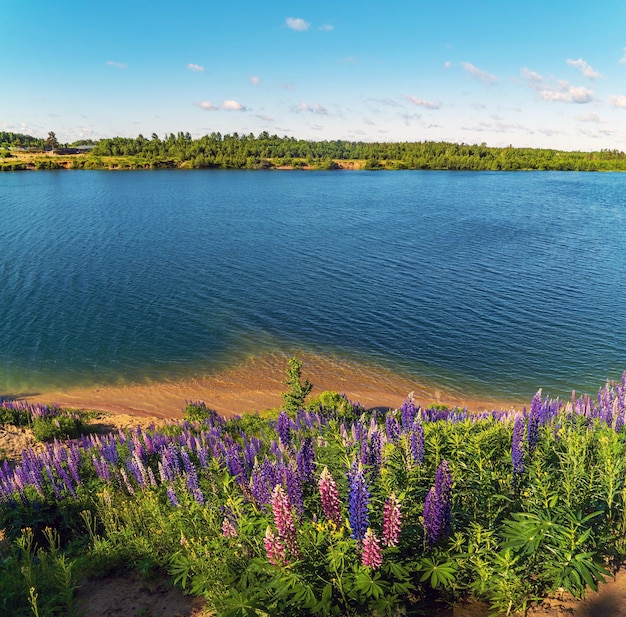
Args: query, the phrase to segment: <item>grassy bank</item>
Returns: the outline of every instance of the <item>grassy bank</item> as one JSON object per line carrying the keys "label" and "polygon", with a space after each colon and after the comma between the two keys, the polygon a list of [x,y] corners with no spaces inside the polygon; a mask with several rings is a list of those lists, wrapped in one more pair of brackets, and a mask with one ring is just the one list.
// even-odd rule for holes
{"label": "grassy bank", "polygon": [[[204,597],[208,607],[221,615],[338,615],[419,614],[434,601],[482,600],[508,615],[561,588],[578,597],[621,564],[626,556],[626,487],[624,483],[626,381],[604,387],[596,400],[583,397],[569,403],[535,396],[523,412],[508,411],[474,414],[441,406],[421,408],[408,398],[399,410],[368,410],[332,392],[307,401],[308,387],[292,369],[283,409],[225,420],[200,402],[186,406],[183,421],[171,422],[159,429],[136,429],[104,435],[88,434],[64,443],[57,442],[39,453],[26,452],[20,465],[3,464],[0,475],[0,527],[5,531],[0,581],[3,610],[13,615],[71,613],[74,589],[84,578],[127,569],[167,573],[185,592]],[[17,407],[24,413],[46,416],[54,427],[57,412],[4,402],[5,418]]]}

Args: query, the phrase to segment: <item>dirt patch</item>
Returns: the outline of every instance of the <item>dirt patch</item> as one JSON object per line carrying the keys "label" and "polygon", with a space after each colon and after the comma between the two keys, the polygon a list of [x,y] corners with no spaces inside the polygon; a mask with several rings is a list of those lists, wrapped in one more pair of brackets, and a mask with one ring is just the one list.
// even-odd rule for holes
{"label": "dirt patch", "polygon": [[76,602],[84,617],[208,617],[209,613],[204,610],[204,602],[202,598],[195,598],[184,594],[161,579],[144,580],[136,573],[131,572],[123,576],[112,576],[87,582],[77,591]]}

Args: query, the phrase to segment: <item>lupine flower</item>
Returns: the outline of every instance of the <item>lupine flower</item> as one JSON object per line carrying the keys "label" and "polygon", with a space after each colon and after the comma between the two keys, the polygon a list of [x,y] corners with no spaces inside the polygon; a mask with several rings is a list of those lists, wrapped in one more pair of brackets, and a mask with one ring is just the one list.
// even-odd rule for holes
{"label": "lupine flower", "polygon": [[264,544],[268,560],[271,564],[277,567],[282,567],[287,564],[286,549],[279,537],[276,536],[268,524],[264,539]]}
{"label": "lupine flower", "polygon": [[382,544],[387,547],[392,546],[397,546],[399,541],[402,519],[399,501],[393,492],[387,499],[384,505],[383,518]]}
{"label": "lupine flower", "polygon": [[381,566],[383,557],[379,539],[378,538],[371,528],[368,528],[363,539],[362,552],[362,565],[376,569]]}
{"label": "lupine flower", "polygon": [[274,521],[279,535],[284,541],[285,545],[294,557],[298,558],[299,554],[299,548],[297,538],[297,532],[292,511],[291,504],[282,486],[278,483],[273,490],[271,504],[274,517]]}
{"label": "lupine flower", "polygon": [[225,537],[236,537],[237,531],[233,523],[229,519],[228,517],[224,517],[222,525],[222,535]]}
{"label": "lupine flower", "polygon": [[424,527],[426,544],[429,549],[433,547],[441,536],[444,531],[448,528],[450,522],[451,498],[451,487],[452,479],[448,469],[448,464],[446,460],[443,460],[438,469],[435,480],[435,484],[429,491],[426,497],[424,509]]}
{"label": "lupine flower", "polygon": [[522,415],[518,415],[515,420],[512,441],[512,463],[514,475],[518,477],[524,472],[524,452],[523,445],[525,426],[525,422]]}
{"label": "lupine flower", "polygon": [[424,431],[423,426],[418,417],[414,421],[410,439],[411,455],[414,463],[420,465],[423,463],[424,457]]}
{"label": "lupine flower", "polygon": [[348,475],[349,483],[349,519],[351,531],[351,537],[358,541],[362,541],[369,526],[368,504],[370,495],[361,466],[354,463]]}
{"label": "lupine flower", "polygon": [[177,507],[179,506],[179,502],[175,491],[171,486],[167,488],[167,496],[172,506]]}
{"label": "lupine flower", "polygon": [[277,424],[277,430],[279,438],[281,443],[284,447],[288,447],[290,443],[291,439],[291,420],[285,410],[281,410],[278,417]]}
{"label": "lupine flower", "polygon": [[296,460],[300,477],[302,482],[308,482],[313,479],[314,461],[315,452],[313,446],[313,441],[311,437],[307,437],[303,440],[296,456]]}
{"label": "lupine flower", "polygon": [[337,486],[327,467],[325,467],[320,477],[318,484],[323,510],[325,515],[328,520],[334,522],[337,527],[341,526],[343,522],[343,518],[341,514],[341,509],[339,496]]}
{"label": "lupine flower", "polygon": [[387,414],[386,419],[386,437],[389,442],[393,442],[399,437],[400,433],[400,426],[396,418],[391,414]]}
{"label": "lupine flower", "polygon": [[291,504],[295,509],[298,516],[300,519],[304,514],[304,503],[301,484],[297,473],[291,468],[291,467],[283,466],[282,474],[288,497]]}
{"label": "lupine flower", "polygon": [[415,418],[416,412],[413,396],[413,391],[407,397],[400,409],[402,425],[402,429],[406,432],[410,430],[413,424]]}

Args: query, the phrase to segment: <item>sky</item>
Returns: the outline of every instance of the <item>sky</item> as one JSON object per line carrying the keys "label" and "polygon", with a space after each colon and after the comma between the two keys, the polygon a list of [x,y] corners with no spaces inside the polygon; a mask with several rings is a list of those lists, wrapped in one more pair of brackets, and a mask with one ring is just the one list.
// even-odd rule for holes
{"label": "sky", "polygon": [[43,137],[53,130],[61,143],[100,138],[189,132],[194,138],[211,133],[268,134],[314,140],[387,141],[448,141],[460,143],[591,151],[626,148],[626,1],[530,0],[524,2],[481,0],[294,1],[154,0],[0,0],[0,129]]}

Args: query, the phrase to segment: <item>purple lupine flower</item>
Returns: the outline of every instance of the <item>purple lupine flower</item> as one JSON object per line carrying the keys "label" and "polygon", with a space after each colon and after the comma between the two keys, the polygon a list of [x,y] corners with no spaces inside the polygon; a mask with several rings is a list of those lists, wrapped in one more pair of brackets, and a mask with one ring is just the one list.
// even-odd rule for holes
{"label": "purple lupine flower", "polygon": [[274,520],[279,535],[294,558],[299,558],[299,548],[297,538],[297,532],[291,505],[288,497],[280,484],[274,487],[271,502]]}
{"label": "purple lupine flower", "polygon": [[416,415],[416,410],[413,397],[413,392],[411,392],[403,403],[400,409],[402,426],[403,431],[406,432],[410,430],[413,425],[414,420]]}
{"label": "purple lupine flower", "polygon": [[246,476],[244,464],[240,452],[240,447],[234,443],[229,446],[226,455],[226,462],[229,472],[239,484],[241,484],[246,481]]}
{"label": "purple lupine flower", "polygon": [[268,560],[271,564],[277,567],[282,567],[287,565],[286,549],[280,538],[276,536],[268,524],[264,538],[264,544]]}
{"label": "purple lupine flower", "polygon": [[379,475],[382,462],[382,435],[380,431],[376,430],[371,433],[369,444],[369,450],[367,463],[370,467],[373,476]]}
{"label": "purple lupine flower", "polygon": [[419,418],[416,418],[413,424],[413,427],[411,431],[410,442],[411,454],[413,462],[418,465],[422,464],[424,460],[424,428]]}
{"label": "purple lupine flower", "polygon": [[167,491],[167,496],[169,501],[172,506],[177,507],[180,505],[174,488],[172,486],[168,486]]}
{"label": "purple lupine flower", "polygon": [[524,470],[524,447],[523,447],[525,428],[525,422],[524,418],[521,414],[516,416],[514,426],[512,440],[512,447],[511,451],[514,480],[523,474]]}
{"label": "purple lupine flower", "polygon": [[270,491],[268,479],[264,470],[263,466],[258,466],[253,469],[250,482],[251,484],[251,490],[252,496],[259,506],[263,506],[269,503],[271,499],[271,491]]}
{"label": "purple lupine flower", "polygon": [[438,468],[434,485],[427,494],[424,509],[424,527],[426,544],[429,550],[433,547],[441,536],[447,529],[450,523],[451,501],[451,490],[452,478],[448,468],[447,460],[443,460]]}
{"label": "purple lupine flower", "polygon": [[362,565],[376,569],[381,566],[383,558],[379,539],[378,538],[371,528],[368,528],[363,539],[362,550]]}
{"label": "purple lupine flower", "polygon": [[343,519],[341,512],[340,500],[336,483],[332,477],[327,467],[325,467],[320,477],[318,484],[323,511],[327,519],[339,527],[343,524]]}
{"label": "purple lupine flower", "polygon": [[281,410],[278,417],[277,424],[277,430],[280,442],[284,447],[288,447],[291,441],[291,430],[292,422],[289,416],[285,410]]}
{"label": "purple lupine flower", "polygon": [[299,519],[304,515],[304,503],[301,484],[298,474],[290,466],[284,466],[282,475],[289,499],[290,503],[294,508]]}
{"label": "purple lupine flower", "polygon": [[364,476],[361,466],[354,463],[348,473],[349,487],[349,501],[348,512],[352,538],[358,541],[362,541],[369,526],[369,522],[368,505],[370,496],[369,489]]}
{"label": "purple lupine flower", "polygon": [[130,472],[133,476],[138,485],[143,488],[145,486],[142,475],[139,470],[137,463],[134,457],[128,457],[126,464],[126,470]]}
{"label": "purple lupine flower", "polygon": [[528,446],[528,452],[531,457],[536,447],[539,435],[539,429],[541,405],[541,390],[539,390],[532,399],[530,412],[528,416],[527,442]]}
{"label": "purple lupine flower", "polygon": [[397,546],[399,541],[402,520],[402,516],[399,501],[393,492],[387,499],[384,505],[383,514],[383,520],[382,543],[385,546]]}
{"label": "purple lupine flower", "polygon": [[386,437],[389,442],[393,442],[399,437],[400,433],[400,426],[397,419],[391,414],[386,414]]}
{"label": "purple lupine flower", "polygon": [[315,454],[313,446],[313,441],[311,437],[306,437],[302,442],[296,456],[297,465],[301,480],[304,483],[312,481],[315,461],[314,460]]}

